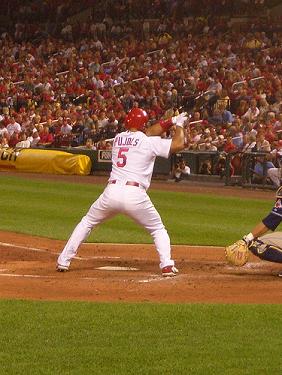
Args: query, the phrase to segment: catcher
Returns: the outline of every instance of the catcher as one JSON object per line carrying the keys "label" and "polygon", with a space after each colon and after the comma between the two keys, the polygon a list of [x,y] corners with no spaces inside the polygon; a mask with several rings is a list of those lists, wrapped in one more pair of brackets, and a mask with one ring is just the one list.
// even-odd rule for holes
{"label": "catcher", "polygon": [[[249,251],[261,259],[272,262],[282,263],[282,232],[280,232],[265,234],[270,230],[274,232],[282,220],[282,186],[280,186],[276,193],[276,201],[270,213],[246,235],[240,240],[225,248],[225,254],[228,262],[233,265],[238,266],[243,266],[248,261]],[[279,275],[282,277],[282,270]]]}

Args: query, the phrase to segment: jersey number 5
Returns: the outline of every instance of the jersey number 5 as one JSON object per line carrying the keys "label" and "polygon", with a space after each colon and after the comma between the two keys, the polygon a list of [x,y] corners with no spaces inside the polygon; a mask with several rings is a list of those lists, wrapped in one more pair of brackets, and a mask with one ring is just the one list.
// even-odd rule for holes
{"label": "jersey number 5", "polygon": [[122,159],[120,160],[118,160],[117,165],[119,167],[124,167],[126,164],[127,160],[127,156],[125,155],[129,150],[129,148],[123,147],[122,146],[119,150],[118,155],[118,159]]}

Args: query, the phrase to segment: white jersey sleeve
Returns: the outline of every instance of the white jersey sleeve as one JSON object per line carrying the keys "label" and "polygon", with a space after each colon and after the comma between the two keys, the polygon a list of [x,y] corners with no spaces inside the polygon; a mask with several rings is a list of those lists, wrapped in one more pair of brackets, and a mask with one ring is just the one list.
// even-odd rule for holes
{"label": "white jersey sleeve", "polygon": [[157,136],[151,136],[153,137],[148,137],[148,141],[151,145],[153,154],[156,156],[160,156],[166,158],[168,158],[172,141],[171,139],[162,139],[161,137]]}

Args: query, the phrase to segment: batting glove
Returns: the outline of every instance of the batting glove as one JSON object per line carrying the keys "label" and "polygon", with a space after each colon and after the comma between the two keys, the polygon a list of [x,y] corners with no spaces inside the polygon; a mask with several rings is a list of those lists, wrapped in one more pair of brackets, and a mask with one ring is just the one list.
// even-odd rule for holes
{"label": "batting glove", "polygon": [[183,126],[185,122],[188,118],[187,113],[185,112],[182,113],[176,116],[172,117],[172,123],[176,125],[176,126],[183,127]]}

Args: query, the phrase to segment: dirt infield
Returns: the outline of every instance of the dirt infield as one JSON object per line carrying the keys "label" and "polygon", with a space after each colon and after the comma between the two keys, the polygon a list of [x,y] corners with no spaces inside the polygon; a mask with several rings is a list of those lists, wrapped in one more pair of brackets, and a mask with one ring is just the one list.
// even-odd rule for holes
{"label": "dirt infield", "polygon": [[275,264],[258,261],[253,257],[248,265],[241,268],[234,268],[227,265],[225,261],[222,248],[205,248],[182,246],[173,246],[173,254],[181,273],[173,279],[165,279],[160,276],[158,265],[158,258],[152,245],[85,244],[81,247],[78,258],[73,261],[70,272],[64,274],[55,272],[56,256],[63,246],[63,242],[11,233],[0,232],[0,251],[1,255],[0,270],[0,297],[5,298],[21,298],[49,300],[80,300],[103,301],[205,302],[242,303],[282,303],[281,286],[282,279],[276,276],[279,269]]}
{"label": "dirt infield", "polygon": [[[282,303],[281,285],[282,278],[277,277],[277,273],[282,270],[282,265],[264,262],[252,256],[248,265],[241,268],[230,267],[226,264],[222,248],[212,247],[173,246],[173,256],[180,271],[179,276],[171,279],[161,278],[158,266],[158,257],[152,245],[83,244],[77,258],[73,262],[70,272],[61,274],[55,271],[56,258],[65,243],[59,241],[7,232],[0,232],[0,298],[21,298],[47,300],[123,301],[145,302],[209,302],[232,303]],[[152,188],[203,193],[211,192],[215,194],[273,199],[274,191],[253,191],[235,188],[181,184],[154,182]],[[62,179],[72,182],[97,183],[106,181],[105,177],[98,178],[90,177],[77,177],[30,175],[23,175],[29,178]]]}

